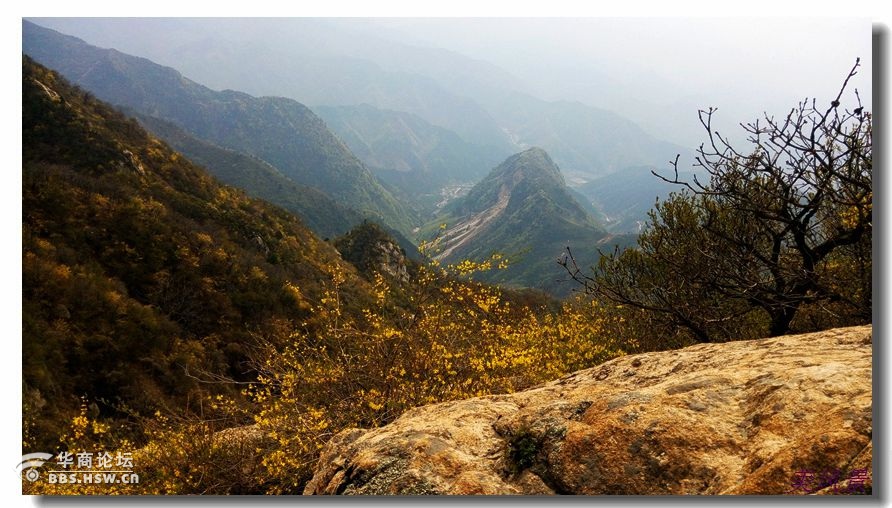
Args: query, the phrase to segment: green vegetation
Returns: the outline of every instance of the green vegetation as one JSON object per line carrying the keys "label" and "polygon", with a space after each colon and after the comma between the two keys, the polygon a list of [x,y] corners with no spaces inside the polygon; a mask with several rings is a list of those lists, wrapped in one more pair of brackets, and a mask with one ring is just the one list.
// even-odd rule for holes
{"label": "green vegetation", "polygon": [[[649,217],[649,213],[658,200],[665,200],[677,187],[653,176],[654,167],[637,166],[624,169],[595,179],[583,185],[577,189],[582,196],[581,201],[592,203],[593,215],[601,221],[608,231],[620,233],[639,233]],[[691,172],[679,176],[689,180],[693,177]]]}
{"label": "green vegetation", "polygon": [[[451,262],[463,259],[485,260],[496,252],[507,256],[508,265],[505,269],[483,275],[483,280],[512,286],[531,287],[566,296],[575,287],[566,277],[557,261],[568,246],[583,254],[586,261],[595,263],[596,246],[605,242],[610,245],[623,239],[611,238],[569,193],[559,169],[544,150],[533,148],[510,157],[497,167],[465,196],[448,204],[442,214],[420,232],[421,237],[429,239],[439,234],[438,246],[447,254],[443,258]],[[462,241],[471,235],[473,241]],[[444,223],[445,231],[439,231]]]}
{"label": "green vegetation", "polygon": [[136,115],[141,124],[154,134],[194,162],[203,166],[210,173],[224,183],[244,190],[251,195],[279,206],[298,216],[313,232],[322,237],[334,237],[343,234],[363,220],[359,213],[337,202],[324,193],[312,187],[298,184],[286,177],[274,167],[260,159],[195,138],[173,124],[156,118]]}
{"label": "green vegetation", "polygon": [[401,280],[408,278],[407,253],[380,225],[365,221],[345,235],[336,239],[333,244],[345,261],[350,263],[371,280],[375,273],[387,274],[394,278]]}
{"label": "green vegetation", "polygon": [[542,447],[542,439],[528,428],[522,427],[512,436],[509,442],[508,452],[509,466],[512,473],[516,474],[536,464],[537,459]]}

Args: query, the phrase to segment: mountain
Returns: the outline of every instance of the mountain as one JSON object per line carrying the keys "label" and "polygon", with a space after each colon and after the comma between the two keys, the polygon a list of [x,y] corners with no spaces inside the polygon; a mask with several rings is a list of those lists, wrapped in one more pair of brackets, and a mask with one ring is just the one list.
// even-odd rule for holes
{"label": "mountain", "polygon": [[[316,318],[308,302],[319,300],[332,269],[343,273],[345,312],[353,300],[357,307],[374,301],[368,285],[331,245],[316,238],[299,220],[285,211],[218,183],[205,171],[141,128],[139,124],[26,57],[22,67],[22,288],[22,322],[24,419],[33,437],[54,440],[37,444],[53,449],[83,396],[103,404],[98,409],[106,417],[152,414],[157,408],[189,408],[201,379],[250,380],[248,356],[258,336],[270,336],[299,322],[313,329]],[[210,390],[232,390],[232,383],[203,384]]]}
{"label": "mountain", "polygon": [[[68,18],[36,20],[41,24],[81,37],[92,43],[116,48],[169,65],[211,87],[238,89],[257,95],[272,95],[290,97],[312,106],[370,104],[376,107],[413,113],[433,124],[456,132],[467,141],[496,148],[508,155],[513,147],[499,125],[480,103],[455,89],[467,88],[470,83],[511,80],[501,69],[477,61],[474,67],[467,65],[470,59],[451,52],[414,47],[385,40],[354,29],[356,22],[325,19],[200,19]],[[454,86],[445,86],[440,78],[447,77]]]}
{"label": "mountain", "polygon": [[[629,167],[644,165],[663,166],[677,154],[689,155],[690,149],[657,139],[628,118],[627,112],[647,102],[647,87],[636,89],[646,96],[624,102],[604,98],[632,97],[632,93],[610,89],[619,82],[608,80],[593,81],[579,68],[587,102],[548,100],[531,94],[529,85],[495,65],[442,48],[401,43],[400,33],[364,20],[307,19],[291,20],[148,19],[70,19],[41,20],[63,31],[163,62],[211,86],[244,90],[256,94],[287,96],[311,105],[352,105],[366,103],[378,108],[413,113],[431,124],[453,130],[467,142],[493,148],[500,158],[533,145],[549,151],[573,185]],[[551,69],[537,69],[537,74],[548,75]],[[560,86],[579,85],[573,79]]]}
{"label": "mountain", "polygon": [[[380,226],[370,222],[363,222],[346,234],[334,240],[333,244],[343,258],[357,268],[368,280],[373,281],[375,275],[379,274],[399,283],[408,283],[410,279],[408,267],[410,262],[410,254],[397,240]],[[421,259],[413,245],[412,249],[416,251],[413,260]]]}
{"label": "mountain", "polygon": [[[649,218],[648,214],[658,199],[666,199],[671,192],[680,191],[682,187],[665,182],[650,173],[655,168],[644,166],[638,166],[621,170],[595,179],[575,189],[597,212],[596,217],[613,233],[638,233]],[[691,181],[693,172],[679,172],[679,178],[683,181]],[[669,175],[664,172],[660,174]]]}
{"label": "mountain", "polygon": [[300,217],[311,230],[321,237],[333,237],[344,234],[363,220],[361,214],[339,203],[320,190],[296,183],[282,174],[279,170],[261,159],[198,139],[170,122],[143,115],[134,115],[145,128],[194,162],[201,165],[211,174],[224,183],[244,190],[250,195],[280,206]]}
{"label": "mountain", "polygon": [[560,283],[566,277],[563,269],[556,262],[570,245],[581,264],[592,262],[599,242],[609,239],[608,235],[569,193],[559,168],[544,150],[534,147],[510,157],[494,169],[465,196],[447,205],[435,221],[422,230],[422,235],[431,238],[444,223],[446,229],[440,229],[438,258],[450,262],[466,259],[481,261],[496,253],[505,254],[511,263],[506,269],[488,272],[484,280],[515,286],[531,287],[548,291],[554,294],[567,294],[574,286],[568,282]]}
{"label": "mountain", "polygon": [[364,215],[380,220],[402,231],[408,231],[412,222],[407,211],[374,177],[337,137],[328,130],[323,121],[303,105],[293,100],[279,97],[256,97],[229,90],[218,92],[187,79],[173,69],[110,49],[100,49],[75,38],[23,21],[23,51],[39,62],[56,70],[105,101],[130,108],[139,113],[172,122],[198,138],[260,158],[274,166],[284,175],[298,183],[316,188],[344,202]]}
{"label": "mountain", "polygon": [[511,136],[513,142],[520,146],[539,146],[552,154],[567,176],[575,181],[585,181],[630,167],[643,165],[664,166],[678,154],[688,155],[690,151],[682,147],[654,138],[634,123],[614,112],[589,106],[578,102],[562,101],[545,101],[520,93],[511,93],[490,104],[490,110]]}
{"label": "mountain", "polygon": [[485,147],[466,142],[454,132],[431,124],[415,114],[379,109],[367,104],[355,106],[321,106],[312,108],[347,145],[379,178],[411,192],[436,193],[446,184],[477,182],[486,174],[489,169],[508,154]]}

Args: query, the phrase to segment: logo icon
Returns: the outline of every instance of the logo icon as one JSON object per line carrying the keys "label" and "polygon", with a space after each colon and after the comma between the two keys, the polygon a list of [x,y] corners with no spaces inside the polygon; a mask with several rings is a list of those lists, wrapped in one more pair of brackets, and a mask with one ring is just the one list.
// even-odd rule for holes
{"label": "logo icon", "polygon": [[36,469],[41,467],[45,462],[53,457],[51,453],[38,452],[23,455],[22,460],[16,468],[17,473],[21,475],[24,470],[24,478],[31,482],[36,481],[39,477],[39,473]]}

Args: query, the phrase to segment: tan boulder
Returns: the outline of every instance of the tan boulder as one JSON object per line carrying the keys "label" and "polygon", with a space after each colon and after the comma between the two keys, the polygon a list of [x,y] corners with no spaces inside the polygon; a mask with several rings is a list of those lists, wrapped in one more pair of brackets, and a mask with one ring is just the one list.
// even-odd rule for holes
{"label": "tan boulder", "polygon": [[760,340],[698,345],[679,350],[622,357],[525,391],[414,408],[387,426],[372,430],[352,429],[339,433],[325,446],[306,494],[782,494],[870,492],[872,455],[871,326],[862,326]]}

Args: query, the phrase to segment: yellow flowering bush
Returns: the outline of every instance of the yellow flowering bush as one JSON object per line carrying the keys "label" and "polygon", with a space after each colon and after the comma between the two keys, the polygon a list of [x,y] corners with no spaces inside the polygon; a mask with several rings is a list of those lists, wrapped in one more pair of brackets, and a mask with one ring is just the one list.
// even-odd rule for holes
{"label": "yellow flowering bush", "polygon": [[388,423],[408,409],[420,405],[522,389],[604,361],[622,353],[616,342],[606,337],[598,303],[582,299],[566,302],[558,313],[541,312],[528,306],[515,305],[497,288],[472,282],[466,278],[477,271],[498,268],[502,261],[498,255],[482,263],[467,261],[445,267],[434,261],[420,266],[411,285],[399,288],[377,273],[373,279],[375,303],[354,317],[344,310],[340,291],[345,277],[333,270],[320,300],[310,304],[318,326],[293,330],[288,337],[265,341],[256,362],[261,375],[246,393],[258,406],[255,424],[276,442],[277,449],[263,458],[276,493],[298,493],[309,478],[321,448],[337,432],[350,427],[374,427]]}
{"label": "yellow flowering bush", "polygon": [[350,278],[337,267],[330,267],[321,292],[314,298],[289,281],[283,289],[292,304],[307,312],[308,319],[260,336],[251,348],[256,379],[246,384],[239,397],[205,394],[199,414],[177,415],[174,411],[136,418],[145,438],[141,445],[109,438],[108,428],[88,415],[86,400],[62,436],[62,448],[74,450],[103,448],[113,452],[131,452],[140,484],[93,485],[33,483],[23,480],[23,492],[49,494],[299,494],[311,475],[322,446],[339,431],[354,427],[375,427],[389,423],[410,407],[522,389],[624,354],[615,335],[620,318],[589,298],[565,301],[557,311],[542,308],[490,286],[469,280],[478,271],[501,268],[505,261],[497,255],[481,263],[467,261],[444,267],[434,260],[417,267],[409,284],[375,273],[370,280],[372,298],[357,308],[345,286]]}

